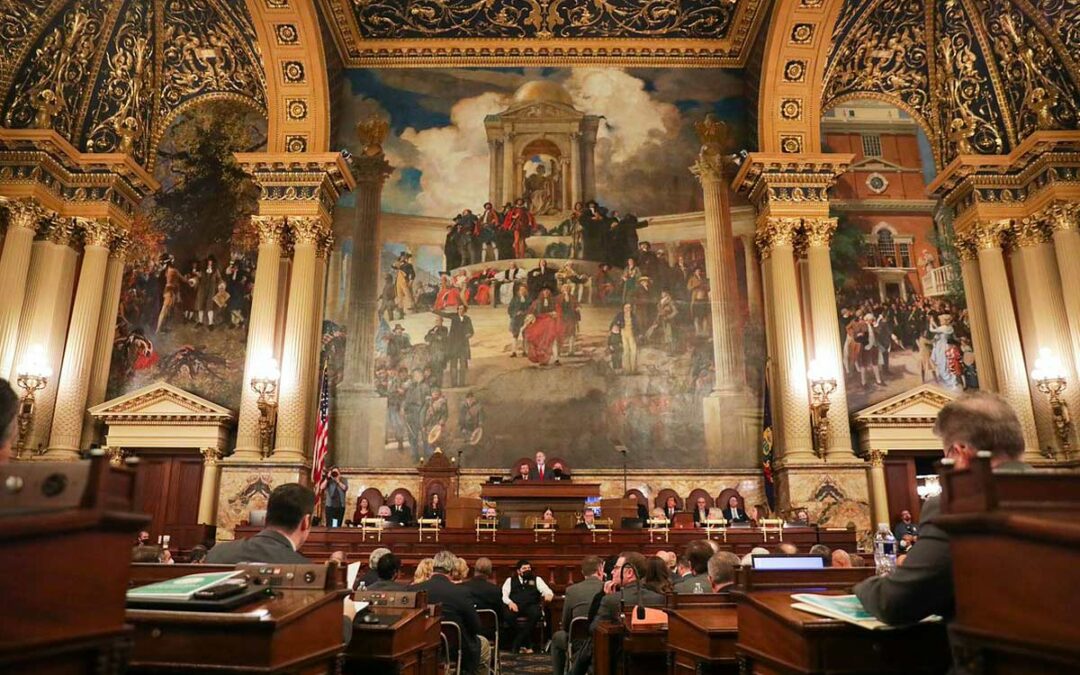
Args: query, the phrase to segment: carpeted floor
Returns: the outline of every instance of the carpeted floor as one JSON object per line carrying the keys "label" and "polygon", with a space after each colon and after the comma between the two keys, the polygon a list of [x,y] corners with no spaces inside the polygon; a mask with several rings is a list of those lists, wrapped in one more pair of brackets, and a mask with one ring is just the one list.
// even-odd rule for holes
{"label": "carpeted floor", "polygon": [[503,651],[501,663],[501,675],[532,675],[541,674],[550,675],[552,668],[551,655],[547,653],[537,653],[529,655],[515,654]]}

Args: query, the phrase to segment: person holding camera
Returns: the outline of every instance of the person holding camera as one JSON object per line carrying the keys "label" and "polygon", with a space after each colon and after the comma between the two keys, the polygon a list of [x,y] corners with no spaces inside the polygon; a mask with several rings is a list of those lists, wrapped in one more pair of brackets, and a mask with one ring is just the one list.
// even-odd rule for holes
{"label": "person holding camera", "polygon": [[340,527],[343,522],[346,505],[346,495],[348,488],[347,479],[342,476],[339,467],[333,466],[319,484],[319,490],[323,496],[325,508],[325,522],[328,527]]}

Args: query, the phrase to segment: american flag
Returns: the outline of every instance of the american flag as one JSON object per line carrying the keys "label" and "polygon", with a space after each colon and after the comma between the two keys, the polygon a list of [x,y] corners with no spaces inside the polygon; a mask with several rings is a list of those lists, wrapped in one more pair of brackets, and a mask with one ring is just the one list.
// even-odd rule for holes
{"label": "american flag", "polygon": [[328,375],[326,365],[322,368],[318,417],[314,445],[312,472],[311,477],[313,485],[317,488],[324,476],[326,460],[328,454],[329,434],[329,414],[330,396]]}

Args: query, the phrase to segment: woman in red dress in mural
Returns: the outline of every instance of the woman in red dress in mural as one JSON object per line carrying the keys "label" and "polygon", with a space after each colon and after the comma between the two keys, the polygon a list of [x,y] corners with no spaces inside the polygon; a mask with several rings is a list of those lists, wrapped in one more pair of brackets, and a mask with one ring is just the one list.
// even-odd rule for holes
{"label": "woman in red dress in mural", "polygon": [[462,303],[462,298],[460,290],[450,283],[449,277],[444,274],[440,280],[440,287],[435,299],[434,309],[438,310],[456,306]]}
{"label": "woman in red dress in mural", "polygon": [[555,365],[559,365],[557,349],[557,342],[563,332],[561,319],[558,305],[549,288],[544,288],[529,309],[523,333],[527,347],[527,356],[530,361],[539,365],[546,365],[554,355]]}

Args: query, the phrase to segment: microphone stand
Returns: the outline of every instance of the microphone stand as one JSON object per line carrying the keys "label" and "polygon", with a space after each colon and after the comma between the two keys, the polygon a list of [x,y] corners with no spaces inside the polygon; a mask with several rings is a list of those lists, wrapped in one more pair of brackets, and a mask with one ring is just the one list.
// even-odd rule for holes
{"label": "microphone stand", "polygon": [[628,475],[627,462],[628,448],[624,445],[616,443],[614,448],[622,455],[623,471],[623,479],[624,487],[623,491],[624,497],[628,491]]}
{"label": "microphone stand", "polygon": [[463,449],[459,447],[457,451],[457,456],[458,474],[456,483],[455,488],[455,497],[460,497],[460,486],[461,476]]}

